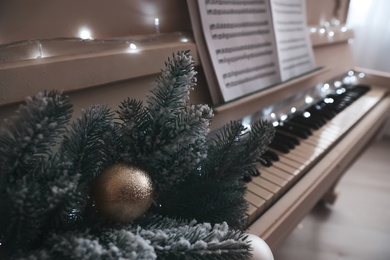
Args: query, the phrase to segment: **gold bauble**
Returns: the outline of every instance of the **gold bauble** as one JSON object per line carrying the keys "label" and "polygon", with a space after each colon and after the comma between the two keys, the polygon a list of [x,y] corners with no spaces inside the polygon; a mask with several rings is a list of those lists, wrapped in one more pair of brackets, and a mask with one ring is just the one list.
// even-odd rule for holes
{"label": "gold bauble", "polygon": [[153,187],[152,182],[148,174],[136,167],[125,163],[116,163],[107,168],[97,177],[92,190],[92,195],[94,199],[97,210],[106,218],[113,221],[125,223],[130,222],[142,216],[149,208],[153,199]]}

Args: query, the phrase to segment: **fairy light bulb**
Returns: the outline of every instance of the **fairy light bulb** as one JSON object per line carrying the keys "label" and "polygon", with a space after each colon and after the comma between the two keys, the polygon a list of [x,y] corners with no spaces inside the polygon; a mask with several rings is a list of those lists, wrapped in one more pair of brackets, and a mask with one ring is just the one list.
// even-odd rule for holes
{"label": "fairy light bulb", "polygon": [[129,46],[130,49],[132,50],[136,50],[137,48],[137,46],[133,43],[132,42]]}
{"label": "fairy light bulb", "polygon": [[86,40],[90,40],[94,38],[92,38],[92,34],[91,30],[85,27],[84,27],[80,29],[78,34],[80,38]]}
{"label": "fairy light bulb", "polygon": [[155,30],[156,28],[156,33],[159,34],[160,32],[159,27],[160,23],[159,18],[155,18],[154,20]]}
{"label": "fairy light bulb", "polygon": [[38,55],[36,58],[43,58],[43,50],[41,42],[37,41]]}

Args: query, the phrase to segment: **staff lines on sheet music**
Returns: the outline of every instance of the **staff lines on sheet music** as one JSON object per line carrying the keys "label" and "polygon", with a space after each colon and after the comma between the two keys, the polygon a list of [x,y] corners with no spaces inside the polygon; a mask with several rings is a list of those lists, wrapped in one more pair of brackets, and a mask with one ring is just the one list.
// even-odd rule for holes
{"label": "staff lines on sheet music", "polygon": [[302,20],[295,20],[283,21],[279,20],[274,22],[277,24],[288,25],[302,25],[304,24]]}
{"label": "staff lines on sheet music", "polygon": [[279,32],[289,32],[298,31],[302,31],[305,29],[301,27],[297,27],[295,28],[280,29],[276,30]]}
{"label": "staff lines on sheet music", "polygon": [[283,67],[282,70],[288,70],[295,67],[298,67],[312,63],[309,61],[311,60],[307,60],[297,63],[291,65],[286,67]]}
{"label": "staff lines on sheet music", "polygon": [[242,60],[247,59],[247,60],[263,56],[270,55],[274,52],[271,50],[267,50],[267,51],[252,53],[241,55],[229,57],[226,57],[218,59],[219,64],[224,63],[230,63],[228,64]]}
{"label": "staff lines on sheet music", "polygon": [[304,43],[305,44],[297,45],[292,45],[288,47],[284,48],[280,48],[281,51],[289,51],[298,49],[302,49],[307,47],[308,46]]}
{"label": "staff lines on sheet music", "polygon": [[206,0],[206,5],[243,5],[254,5],[263,4],[265,3],[264,0],[253,0],[249,1],[235,0]]}
{"label": "staff lines on sheet music", "polygon": [[218,23],[214,24],[214,23],[209,26],[210,30],[227,29],[244,28],[253,27],[257,27],[266,26],[269,24],[267,20],[263,20],[265,21],[252,22],[248,22],[232,23]]}
{"label": "staff lines on sheet music", "polygon": [[300,42],[304,42],[307,40],[303,37],[299,38],[292,38],[284,40],[279,40],[278,43],[283,44],[293,43]]}
{"label": "staff lines on sheet music", "polygon": [[302,8],[302,4],[298,3],[289,3],[277,1],[272,2],[275,3],[273,4],[279,6],[290,7],[288,8],[293,7]]}
{"label": "staff lines on sheet music", "polygon": [[289,62],[302,59],[303,58],[307,58],[308,56],[308,54],[307,53],[297,56],[282,60],[282,62]]}
{"label": "staff lines on sheet music", "polygon": [[242,70],[231,71],[227,73],[224,73],[222,77],[225,79],[232,77],[236,77],[242,75],[254,72],[263,70],[267,68],[274,67],[275,67],[275,63],[273,62],[271,62],[269,63],[254,67],[242,69]]}
{"label": "staff lines on sheet music", "polygon": [[258,35],[269,34],[270,32],[271,31],[267,29],[265,30],[246,31],[240,32],[226,33],[222,33],[212,34],[212,39],[219,39],[217,40],[226,39],[240,37],[253,36]]}
{"label": "staff lines on sheet music", "polygon": [[229,53],[233,53],[238,51],[251,50],[266,47],[272,46],[272,43],[270,42],[263,42],[265,43],[251,44],[247,45],[243,45],[232,47],[217,49],[216,52],[217,55],[222,54]]}
{"label": "staff lines on sheet music", "polygon": [[266,11],[266,9],[262,8],[252,9],[254,8],[245,8],[243,9],[207,9],[207,14],[210,15],[224,15],[243,14],[252,14],[265,13]]}
{"label": "staff lines on sheet music", "polygon": [[273,71],[262,73],[257,74],[251,77],[247,77],[240,80],[232,81],[225,84],[227,88],[229,88],[241,85],[248,82],[255,81],[255,80],[263,78],[272,76],[276,74],[276,72],[275,70]]}
{"label": "staff lines on sheet music", "polygon": [[275,12],[285,14],[295,14],[300,15],[302,14],[302,10],[297,11],[293,10],[287,10],[275,9]]}

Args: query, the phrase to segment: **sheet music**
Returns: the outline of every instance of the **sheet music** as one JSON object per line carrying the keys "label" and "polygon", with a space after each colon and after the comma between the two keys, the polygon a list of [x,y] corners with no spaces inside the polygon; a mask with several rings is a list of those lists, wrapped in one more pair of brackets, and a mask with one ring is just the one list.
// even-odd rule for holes
{"label": "sheet music", "polygon": [[[212,87],[211,93],[213,100],[220,100],[220,96],[226,102],[269,87],[281,82],[314,70],[315,66],[311,42],[306,27],[306,11],[305,0],[188,0],[195,36],[200,48],[199,53],[204,60],[207,70],[205,74]],[[211,69],[208,64],[212,64]],[[216,85],[218,90],[214,90]]]}
{"label": "sheet music", "polygon": [[222,94],[225,101],[229,101],[250,93],[264,88],[280,81],[280,76],[273,28],[269,1],[265,0],[199,0],[199,8],[204,35],[208,49]]}
{"label": "sheet music", "polygon": [[281,76],[281,80],[284,81],[314,69],[314,61],[312,47],[306,27],[306,13],[305,0],[271,0],[271,7],[277,47],[280,70]]}

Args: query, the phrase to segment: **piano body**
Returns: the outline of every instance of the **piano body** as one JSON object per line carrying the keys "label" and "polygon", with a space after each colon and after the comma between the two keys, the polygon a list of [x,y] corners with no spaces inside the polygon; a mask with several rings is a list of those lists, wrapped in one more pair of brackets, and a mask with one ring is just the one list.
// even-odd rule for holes
{"label": "piano body", "polygon": [[[298,111],[306,109],[310,103],[324,99],[323,94],[330,89],[343,89],[344,84],[354,83],[372,86],[370,90],[327,122],[306,139],[298,138],[300,143],[286,153],[273,149],[279,156],[279,161],[275,161],[272,166],[260,168],[261,175],[253,178],[248,184],[248,201],[250,205],[248,212],[249,232],[262,237],[274,251],[319,200],[331,202],[335,199],[334,189],[342,174],[380,130],[387,118],[390,105],[390,98],[386,93],[390,88],[390,74],[354,67],[349,41],[353,36],[353,31],[344,27],[349,1],[307,0],[307,19],[316,62],[320,69],[234,101],[216,104],[212,99],[203,71],[204,67],[198,53],[198,46],[191,30],[191,23],[186,2],[181,0],[145,1],[119,1],[113,6],[109,2],[91,0],[80,3],[76,1],[63,1],[73,8],[68,13],[73,15],[57,28],[49,26],[40,32],[37,40],[22,41],[31,36],[26,31],[20,36],[16,30],[9,33],[10,41],[21,41],[17,44],[3,46],[0,50],[0,119],[7,117],[26,96],[31,96],[44,89],[54,89],[63,90],[70,95],[77,117],[77,111],[97,103],[104,103],[114,108],[126,97],[144,99],[166,59],[179,50],[189,50],[196,61],[198,72],[198,85],[191,97],[191,103],[206,103],[215,108],[215,118],[212,124],[212,131],[231,120],[260,117],[281,122],[284,116],[288,117],[292,107]],[[60,12],[62,3],[53,4],[38,0],[32,4],[29,14],[41,9],[40,14]],[[87,40],[67,39],[61,37],[78,37],[75,32],[81,25],[81,14],[92,22],[85,32]],[[81,13],[81,6],[94,6],[91,13]],[[3,16],[4,26],[12,24],[12,16]],[[17,6],[20,0],[9,2],[2,10]],[[103,11],[112,10],[111,16]],[[94,19],[102,15],[104,20]],[[28,13],[22,13],[27,20]],[[8,27],[13,30],[17,24]]]}

